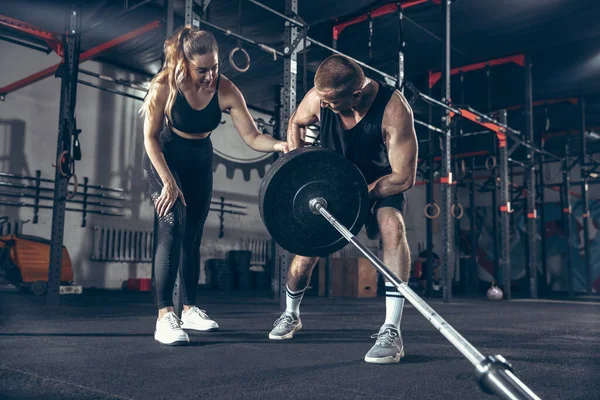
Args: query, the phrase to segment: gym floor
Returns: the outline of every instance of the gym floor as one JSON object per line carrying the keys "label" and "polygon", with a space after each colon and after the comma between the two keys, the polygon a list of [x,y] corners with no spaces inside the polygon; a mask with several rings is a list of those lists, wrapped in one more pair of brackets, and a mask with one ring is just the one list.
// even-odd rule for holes
{"label": "gym floor", "polygon": [[[185,399],[194,398],[227,399],[369,399],[380,398],[423,399],[477,399],[494,398],[481,392],[474,378],[474,368],[411,304],[405,306],[402,325],[406,356],[399,365],[367,365],[362,358],[374,341],[369,336],[376,332],[384,315],[384,299],[334,299],[306,297],[302,306],[303,329],[291,341],[272,342],[266,337],[279,313],[278,301],[262,297],[247,297],[200,290],[198,303],[222,326],[217,332],[190,334],[191,344],[184,347],[164,347],[153,341],[155,313],[150,294],[86,290],[83,295],[61,296],[61,306],[50,311],[41,298],[5,289],[0,291],[0,386],[0,399]],[[446,304],[437,299],[425,299],[435,310],[485,355],[502,354],[515,368],[515,374],[543,399],[600,399],[600,298],[575,301],[521,300],[494,302],[478,299],[458,299]]]}

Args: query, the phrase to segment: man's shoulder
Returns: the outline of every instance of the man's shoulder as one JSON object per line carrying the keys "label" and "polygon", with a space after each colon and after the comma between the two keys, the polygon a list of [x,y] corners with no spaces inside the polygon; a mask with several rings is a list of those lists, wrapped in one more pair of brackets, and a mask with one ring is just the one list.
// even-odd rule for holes
{"label": "man's shoulder", "polygon": [[391,122],[397,121],[400,119],[408,117],[412,115],[412,109],[408,101],[400,90],[394,88],[391,96],[385,108],[384,117],[384,122],[387,120]]}

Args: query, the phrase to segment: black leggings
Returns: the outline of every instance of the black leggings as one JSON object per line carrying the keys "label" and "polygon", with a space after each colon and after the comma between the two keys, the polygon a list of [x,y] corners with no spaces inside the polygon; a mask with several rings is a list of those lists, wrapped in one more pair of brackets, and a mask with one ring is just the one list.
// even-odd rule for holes
{"label": "black leggings", "polygon": [[[157,234],[157,246],[154,262],[154,275],[159,309],[173,306],[173,292],[180,262],[181,268],[183,305],[195,305],[197,284],[199,279],[200,261],[200,246],[205,222],[209,211],[212,194],[213,173],[212,168],[213,150],[210,138],[193,140],[183,138],[172,132],[167,126],[160,134],[160,144],[168,166],[184,196],[187,206],[186,208],[179,198],[166,216],[159,218]],[[163,183],[148,157],[144,151],[143,173],[149,196],[154,203],[162,191]]]}

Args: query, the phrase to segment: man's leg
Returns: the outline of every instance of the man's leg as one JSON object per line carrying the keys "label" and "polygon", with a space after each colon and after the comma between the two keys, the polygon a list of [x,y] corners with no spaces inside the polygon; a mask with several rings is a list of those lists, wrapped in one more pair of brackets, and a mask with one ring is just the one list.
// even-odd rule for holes
{"label": "man's leg", "polygon": [[[405,299],[393,284],[386,282],[386,317],[384,323],[376,335],[377,341],[365,357],[366,362],[382,364],[397,363],[404,354],[403,344],[400,334],[400,326]],[[410,256],[403,216],[398,209],[391,207],[382,207],[377,210],[377,220],[383,243],[383,261],[386,266],[403,281],[408,282],[410,275]]]}
{"label": "man's leg", "polygon": [[269,339],[278,340],[291,339],[296,331],[300,330],[302,326],[301,321],[299,317],[300,313],[299,308],[305,291],[308,285],[313,270],[319,259],[318,257],[313,257],[295,256],[288,271],[286,289],[286,309],[280,317],[275,321],[273,330],[269,334]]}

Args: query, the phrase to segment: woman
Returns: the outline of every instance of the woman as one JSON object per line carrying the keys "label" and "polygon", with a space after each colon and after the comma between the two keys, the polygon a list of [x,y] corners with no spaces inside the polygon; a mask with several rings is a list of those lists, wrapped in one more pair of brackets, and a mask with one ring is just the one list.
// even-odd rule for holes
{"label": "woman", "polygon": [[[213,35],[206,31],[199,31],[184,25],[171,37],[167,39],[164,46],[165,60],[163,68],[153,79],[141,110],[145,118],[144,127],[145,156],[143,166],[144,179],[159,219],[154,270],[159,310],[154,337],[159,343],[172,345],[190,342],[185,329],[205,331],[217,329],[219,325],[195,305],[197,284],[199,277],[199,250],[205,221],[209,210],[212,193],[212,169],[213,151],[210,135],[220,124],[223,110],[229,110],[234,126],[248,146],[259,152],[287,152],[287,144],[260,133],[257,129],[238,88],[219,72],[218,45]],[[180,320],[174,312],[172,298],[181,255],[182,292],[184,309]]]}

